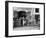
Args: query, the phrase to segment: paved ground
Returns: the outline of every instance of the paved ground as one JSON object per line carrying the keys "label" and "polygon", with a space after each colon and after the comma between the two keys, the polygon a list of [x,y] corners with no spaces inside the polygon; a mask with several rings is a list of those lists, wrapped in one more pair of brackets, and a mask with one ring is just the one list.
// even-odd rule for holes
{"label": "paved ground", "polygon": [[32,26],[28,26],[20,27],[14,28],[14,30],[40,30],[40,26],[36,25]]}

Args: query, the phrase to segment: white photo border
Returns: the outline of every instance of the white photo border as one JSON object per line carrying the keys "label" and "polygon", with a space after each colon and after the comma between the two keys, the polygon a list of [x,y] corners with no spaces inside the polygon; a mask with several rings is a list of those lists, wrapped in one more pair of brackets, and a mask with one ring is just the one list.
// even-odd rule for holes
{"label": "white photo border", "polygon": [[[45,34],[45,16],[44,15],[45,15],[45,3],[34,3],[34,2],[18,2],[18,1],[6,1],[5,7],[7,8],[5,11],[6,11],[5,14],[7,17],[5,17],[6,18],[6,21],[5,21],[5,29],[6,29],[5,32],[7,33],[5,34],[6,36],[20,36],[21,35],[21,36],[24,36],[24,35],[30,35],[30,36],[33,36],[33,35],[44,35]],[[40,19],[41,21],[40,21],[40,30],[27,30],[27,31],[25,31],[23,30],[23,31],[13,31],[13,19],[12,18],[13,18],[13,10],[12,10],[15,5],[16,7],[31,7],[31,8],[36,8],[37,7],[37,8],[40,8],[41,11],[40,11]],[[23,6],[23,5],[25,5]],[[7,12],[7,14],[6,13]],[[6,23],[6,22],[8,22]],[[6,27],[8,27],[6,28]],[[6,30],[8,30],[6,31]],[[33,31],[35,31],[33,32]],[[7,4],[7,5],[6,4]],[[19,5],[19,6],[18,5]],[[6,6],[7,6],[7,7]],[[8,18],[8,19],[7,18]],[[42,25],[42,26],[41,26]],[[21,32],[21,33],[20,33]]]}

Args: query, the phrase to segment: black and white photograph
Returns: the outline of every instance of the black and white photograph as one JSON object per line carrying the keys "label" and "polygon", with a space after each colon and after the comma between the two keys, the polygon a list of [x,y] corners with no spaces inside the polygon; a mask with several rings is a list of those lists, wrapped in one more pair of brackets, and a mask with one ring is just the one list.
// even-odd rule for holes
{"label": "black and white photograph", "polygon": [[40,30],[40,15],[39,10],[41,9],[37,8],[29,8],[23,7],[25,8],[17,7],[13,7],[13,30]]}
{"label": "black and white photograph", "polygon": [[30,2],[20,2],[18,1],[19,2],[15,1],[11,2],[13,1],[9,2],[11,1],[7,2],[7,0],[5,5],[6,9],[5,7],[6,14],[5,12],[6,15],[5,20],[6,18],[6,22],[4,23],[6,23],[5,28],[6,28],[5,33],[6,31],[6,36],[14,36],[12,37],[17,36],[31,36],[40,35],[44,35],[45,34],[44,30],[45,32],[44,28],[45,26],[44,22],[45,24],[44,20],[44,16],[45,12],[44,13],[45,7],[44,6],[45,4],[44,3],[40,3]]}

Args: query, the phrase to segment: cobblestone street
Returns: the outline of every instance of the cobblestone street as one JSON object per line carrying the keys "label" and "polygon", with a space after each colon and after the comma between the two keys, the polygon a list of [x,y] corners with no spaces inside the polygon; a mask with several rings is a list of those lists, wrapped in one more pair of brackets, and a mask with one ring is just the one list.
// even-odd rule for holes
{"label": "cobblestone street", "polygon": [[14,30],[40,30],[40,27],[37,25],[33,25],[35,26],[26,26],[22,27],[14,28]]}

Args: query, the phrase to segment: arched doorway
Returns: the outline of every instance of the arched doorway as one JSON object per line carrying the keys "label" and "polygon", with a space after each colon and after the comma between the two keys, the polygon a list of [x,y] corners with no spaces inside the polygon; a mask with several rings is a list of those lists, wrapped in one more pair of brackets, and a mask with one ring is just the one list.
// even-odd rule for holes
{"label": "arched doorway", "polygon": [[25,24],[24,20],[26,19],[26,11],[19,11],[18,14],[18,19],[21,19],[21,26],[24,26],[24,22]]}

